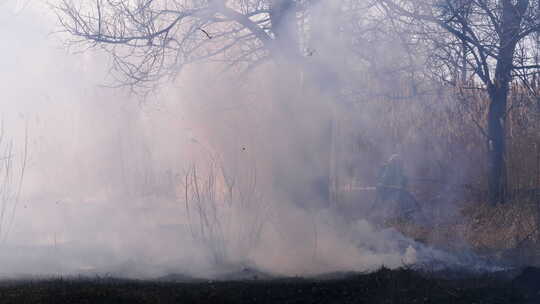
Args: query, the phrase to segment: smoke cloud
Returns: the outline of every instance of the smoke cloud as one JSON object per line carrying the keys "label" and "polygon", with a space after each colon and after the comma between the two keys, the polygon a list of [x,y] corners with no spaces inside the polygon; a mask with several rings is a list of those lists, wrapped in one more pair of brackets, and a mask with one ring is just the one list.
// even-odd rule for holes
{"label": "smoke cloud", "polygon": [[[343,111],[331,100],[335,96],[332,82],[349,76],[342,73],[346,51],[331,32],[322,31],[311,47],[317,50],[310,62],[316,71],[300,85],[270,64],[241,79],[233,73],[219,73],[219,62],[188,67],[174,83],[169,83],[143,101],[122,89],[112,89],[101,86],[109,79],[107,57],[97,51],[72,53],[61,46],[61,35],[50,35],[56,28],[54,17],[43,4],[32,2],[19,11],[13,9],[14,2],[6,2],[0,9],[2,43],[0,47],[2,110],[6,135],[14,141],[14,162],[20,165],[27,130],[28,153],[22,193],[19,199],[8,200],[3,203],[16,211],[13,220],[0,223],[11,228],[0,246],[0,276],[108,273],[128,277],[157,277],[171,273],[181,273],[196,277],[211,277],[248,268],[279,275],[313,275],[327,272],[372,270],[382,266],[395,267],[441,260],[455,265],[468,262],[416,242],[391,229],[377,229],[360,214],[352,221],[328,205],[328,168],[334,117]],[[333,28],[332,17],[327,10],[314,10],[321,15],[321,28]],[[291,187],[307,180],[303,188]]]}

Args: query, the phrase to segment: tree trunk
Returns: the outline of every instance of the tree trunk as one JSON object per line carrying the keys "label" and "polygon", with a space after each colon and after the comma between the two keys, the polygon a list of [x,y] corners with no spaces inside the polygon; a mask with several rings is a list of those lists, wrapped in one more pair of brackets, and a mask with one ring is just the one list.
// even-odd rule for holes
{"label": "tree trunk", "polygon": [[299,48],[299,31],[296,18],[296,5],[294,1],[288,0],[272,0],[270,11],[270,18],[272,26],[272,32],[274,36],[274,49],[272,51],[278,62],[284,62],[290,64],[298,64],[301,58]]}
{"label": "tree trunk", "polygon": [[507,104],[508,90],[508,84],[501,86],[494,85],[490,90],[490,102],[488,116],[488,195],[489,203],[493,205],[504,202],[505,196],[506,182],[505,159],[506,142],[505,133],[505,117]]}
{"label": "tree trunk", "polygon": [[294,0],[271,0],[270,18],[272,25],[272,35],[274,40],[272,54],[273,59],[276,64],[279,79],[275,82],[277,87],[274,112],[271,152],[273,161],[272,168],[275,191],[282,194],[295,204],[303,208],[319,208],[328,206],[329,194],[330,136],[331,130],[328,111],[321,110],[321,94],[316,95],[311,91],[317,87],[313,81],[313,71],[305,65],[306,58],[302,55],[297,16],[297,8]]}
{"label": "tree trunk", "polygon": [[314,151],[308,151],[309,141],[305,134],[303,124],[305,111],[299,102],[298,95],[301,85],[301,67],[297,59],[299,46],[297,33],[295,8],[291,0],[271,0],[270,15],[273,43],[270,51],[277,70],[276,79],[274,83],[274,93],[271,124],[269,139],[271,143],[269,147],[272,159],[272,174],[274,195],[305,208],[314,199],[310,196],[312,173],[306,168],[303,155],[313,155]]}
{"label": "tree trunk", "polygon": [[488,85],[488,90],[490,99],[490,103],[488,115],[488,198],[490,204],[504,203],[505,199],[506,182],[505,161],[505,126],[507,103],[509,88],[512,78],[513,63],[515,51],[518,41],[523,17],[529,5],[529,0],[519,0],[515,2],[508,0],[499,0],[502,7],[502,12],[499,37],[499,52],[495,72],[495,78],[493,82]]}

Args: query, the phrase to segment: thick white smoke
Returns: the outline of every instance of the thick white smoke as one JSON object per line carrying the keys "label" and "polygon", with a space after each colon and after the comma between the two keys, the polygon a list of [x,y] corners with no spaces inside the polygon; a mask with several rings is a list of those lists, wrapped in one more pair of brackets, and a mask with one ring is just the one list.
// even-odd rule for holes
{"label": "thick white smoke", "polygon": [[[10,233],[0,247],[0,275],[46,275],[84,273],[110,273],[121,276],[154,277],[176,272],[205,277],[249,267],[280,275],[302,275],[338,271],[371,270],[384,265],[393,267],[436,260],[451,261],[451,257],[410,240],[392,230],[378,230],[365,220],[348,221],[328,205],[324,181],[298,189],[277,186],[296,180],[316,179],[324,175],[329,161],[325,156],[330,144],[322,134],[330,134],[336,111],[328,78],[307,79],[303,88],[292,85],[270,66],[261,68],[247,80],[240,80],[234,75],[218,74],[218,67],[211,64],[189,68],[174,82],[143,102],[124,91],[100,87],[107,78],[108,58],[97,52],[70,53],[61,47],[59,36],[50,34],[55,28],[54,19],[45,6],[35,2],[15,14],[9,1],[1,7],[0,86],[2,111],[6,132],[16,143],[15,155],[20,155],[26,125],[28,129],[28,165],[22,194]],[[343,64],[342,53],[326,49],[318,44],[317,64],[337,78]],[[294,172],[279,184],[273,178],[277,164]],[[321,35],[319,42],[333,35]]]}

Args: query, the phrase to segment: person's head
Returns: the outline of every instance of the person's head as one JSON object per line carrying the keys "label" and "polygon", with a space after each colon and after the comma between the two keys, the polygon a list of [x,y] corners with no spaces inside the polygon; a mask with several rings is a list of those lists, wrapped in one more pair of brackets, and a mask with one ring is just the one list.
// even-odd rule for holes
{"label": "person's head", "polygon": [[389,159],[388,162],[389,165],[398,166],[402,166],[402,160],[399,154],[392,154]]}

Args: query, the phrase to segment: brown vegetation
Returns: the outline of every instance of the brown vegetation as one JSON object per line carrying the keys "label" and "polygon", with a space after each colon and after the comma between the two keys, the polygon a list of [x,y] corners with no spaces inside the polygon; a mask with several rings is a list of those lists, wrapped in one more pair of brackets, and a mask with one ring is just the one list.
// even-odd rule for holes
{"label": "brown vegetation", "polygon": [[[486,151],[484,118],[487,114],[488,100],[485,91],[471,84],[461,88],[442,88],[437,92],[411,97],[408,88],[393,88],[399,92],[390,96],[375,98],[359,107],[357,112],[347,112],[351,120],[344,119],[340,125],[343,144],[341,148],[341,176],[337,205],[347,214],[354,214],[354,218],[365,217],[374,199],[377,173],[383,162],[393,153],[399,153],[403,159],[409,179],[408,189],[418,200],[424,217],[429,220],[422,223],[417,220],[397,219],[389,220],[387,224],[418,240],[444,247],[471,247],[479,252],[503,259],[513,258],[513,262],[540,264],[540,254],[539,230],[540,224],[540,102],[535,84],[534,90],[515,84],[511,91],[506,132],[508,147],[505,157],[507,176],[507,204],[496,206],[487,206],[487,169],[483,160]],[[372,113],[380,113],[385,119],[371,118],[372,128],[363,128],[356,125],[354,118],[362,115],[361,110],[367,108]]]}

